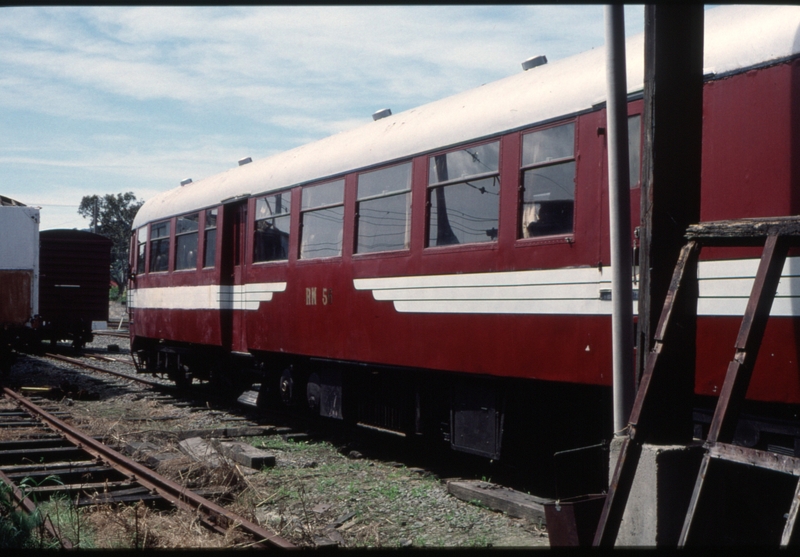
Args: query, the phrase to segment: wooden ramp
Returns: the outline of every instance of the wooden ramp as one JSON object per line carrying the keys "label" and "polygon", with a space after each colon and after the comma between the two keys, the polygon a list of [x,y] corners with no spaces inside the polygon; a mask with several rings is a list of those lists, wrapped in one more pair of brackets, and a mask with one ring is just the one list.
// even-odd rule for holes
{"label": "wooden ramp", "polygon": [[[800,246],[800,217],[781,218],[710,222],[691,226],[686,235],[688,241],[680,255],[658,324],[652,351],[648,354],[628,427],[628,436],[624,439],[594,541],[595,546],[614,546],[644,443],[659,443],[664,431],[669,431],[669,421],[686,419],[685,405],[692,399],[694,388],[694,369],[683,369],[671,364],[688,345],[693,351],[696,326],[697,286],[697,263],[701,248],[708,246],[765,246],[735,345],[735,352],[729,366],[704,447],[705,452],[686,514],[678,546],[736,542],[767,543],[784,546],[798,543],[797,517],[800,504],[800,458],[732,445],[734,433],[760,347],[772,304],[789,248]],[[725,522],[733,513],[722,512],[724,506],[725,478],[731,467],[739,467],[748,474],[770,474],[767,492],[754,495],[761,508],[749,515],[763,518],[760,524],[750,524],[756,531],[740,533],[740,524]],[[771,526],[780,521],[784,523],[782,531]],[[747,505],[753,501],[739,501],[738,505]]]}

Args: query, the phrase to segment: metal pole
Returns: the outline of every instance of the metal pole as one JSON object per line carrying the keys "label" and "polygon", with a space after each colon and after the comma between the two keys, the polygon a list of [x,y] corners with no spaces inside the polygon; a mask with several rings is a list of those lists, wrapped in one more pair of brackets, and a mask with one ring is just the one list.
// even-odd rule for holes
{"label": "metal pole", "polygon": [[633,403],[635,378],[634,373],[631,245],[630,193],[628,157],[626,61],[624,28],[624,5],[607,5],[605,10],[607,82],[607,123],[609,187],[610,243],[612,294],[612,326],[614,425],[615,434],[620,435],[627,424]]}

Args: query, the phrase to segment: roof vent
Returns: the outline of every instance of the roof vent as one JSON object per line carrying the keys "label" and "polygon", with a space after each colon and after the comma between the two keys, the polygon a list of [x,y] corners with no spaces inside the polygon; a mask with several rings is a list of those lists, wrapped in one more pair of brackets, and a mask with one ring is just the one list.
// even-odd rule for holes
{"label": "roof vent", "polygon": [[392,115],[391,109],[387,108],[386,109],[382,109],[374,113],[373,113],[372,117],[374,121],[387,117],[391,115]]}
{"label": "roof vent", "polygon": [[522,67],[524,71],[528,70],[547,63],[547,59],[545,55],[540,55],[528,59],[522,62]]}
{"label": "roof vent", "polygon": [[188,178],[183,180],[180,183],[181,186],[184,186],[193,182],[191,178]]}
{"label": "roof vent", "polygon": [[247,157],[242,159],[241,158],[238,162],[239,167],[240,166],[251,163],[252,162],[252,158],[251,157]]}

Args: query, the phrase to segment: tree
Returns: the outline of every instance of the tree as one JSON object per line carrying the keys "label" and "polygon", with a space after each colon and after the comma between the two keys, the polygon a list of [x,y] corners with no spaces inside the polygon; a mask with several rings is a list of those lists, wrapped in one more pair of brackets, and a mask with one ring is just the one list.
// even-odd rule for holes
{"label": "tree", "polygon": [[132,192],[121,194],[107,194],[101,197],[96,195],[83,196],[77,213],[91,221],[91,231],[95,232],[112,240],[111,261],[111,277],[119,284],[120,292],[124,291],[128,275],[129,247],[132,224],[135,216],[144,201],[138,201]]}

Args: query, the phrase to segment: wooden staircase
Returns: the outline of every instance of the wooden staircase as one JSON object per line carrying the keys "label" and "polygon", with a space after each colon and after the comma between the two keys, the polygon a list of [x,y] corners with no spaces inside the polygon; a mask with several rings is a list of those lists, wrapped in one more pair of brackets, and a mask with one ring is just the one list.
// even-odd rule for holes
{"label": "wooden staircase", "polygon": [[[675,355],[686,348],[685,343],[694,341],[698,287],[697,280],[698,257],[702,246],[763,246],[763,252],[735,345],[735,352],[729,366],[703,449],[704,453],[678,542],[678,546],[737,542],[770,543],[785,546],[798,543],[798,513],[800,506],[800,458],[732,445],[738,418],[744,401],[788,250],[800,246],[800,217],[777,218],[710,222],[691,226],[687,231],[687,241],[680,254],[658,324],[652,349],[647,358],[629,423],[627,436],[623,441],[594,540],[594,546],[613,546],[616,541],[644,443],[658,443],[660,435],[669,419],[686,420],[685,408],[672,411],[665,402],[675,398],[679,406],[692,399],[694,388],[694,369],[675,369]],[[757,512],[765,521],[749,526],[762,529],[751,534],[741,531],[741,524],[725,523],[726,518],[735,513],[722,511],[723,502],[731,467],[740,467],[745,483],[754,474],[769,475],[771,488],[755,497],[768,507]],[[782,533],[767,526],[784,521]],[[776,481],[770,478],[776,474],[782,477]],[[738,505],[747,505],[749,501],[738,501]]]}

